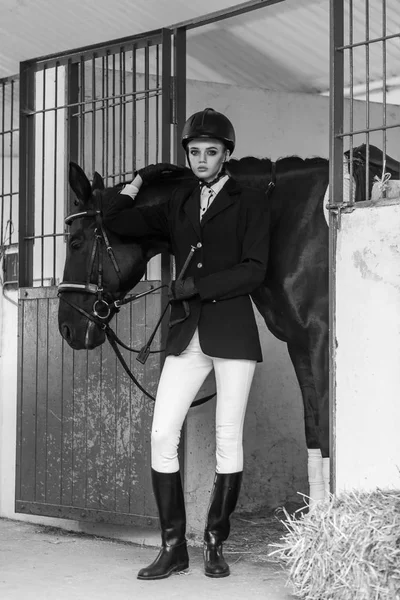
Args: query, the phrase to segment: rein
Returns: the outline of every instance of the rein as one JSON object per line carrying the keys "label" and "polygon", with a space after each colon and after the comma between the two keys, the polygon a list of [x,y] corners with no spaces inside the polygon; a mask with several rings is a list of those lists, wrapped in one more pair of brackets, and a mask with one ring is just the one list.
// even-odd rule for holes
{"label": "rein", "polygon": [[[138,354],[136,360],[144,365],[150,353],[160,353],[164,350],[149,350],[169,306],[168,302],[161,314],[149,339],[141,350],[137,350],[126,345],[111,328],[109,323],[113,316],[123,306],[138,299],[168,286],[164,285],[153,287],[146,291],[122,300],[115,300],[110,303],[105,300],[103,284],[103,265],[100,244],[104,243],[107,253],[120,280],[120,270],[103,224],[101,210],[87,210],[67,216],[64,223],[69,226],[75,219],[89,217],[95,218],[96,226],[86,283],[68,282],[61,282],[58,287],[58,295],[60,299],[103,330],[120,363],[129,377],[139,390],[154,402],[156,398],[148,392],[139,382],[128,366],[118,346]],[[75,303],[65,297],[65,294],[72,292],[85,293],[95,295],[96,299],[93,305],[93,312],[89,313]],[[97,285],[90,281],[96,257],[98,255],[97,276]],[[212,394],[191,403],[191,407],[202,405],[216,395]],[[185,266],[190,262],[188,257]]]}

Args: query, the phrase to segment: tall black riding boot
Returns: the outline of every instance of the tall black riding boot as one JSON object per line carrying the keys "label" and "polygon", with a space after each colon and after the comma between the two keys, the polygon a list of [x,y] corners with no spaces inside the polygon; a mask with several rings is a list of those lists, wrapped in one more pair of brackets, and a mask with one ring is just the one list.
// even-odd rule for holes
{"label": "tall black riding boot", "polygon": [[222,543],[228,538],[230,530],[230,522],[229,517],[235,509],[240,490],[242,478],[242,472],[238,472],[227,474],[216,474],[212,491],[207,521],[204,536],[204,553],[205,575],[212,578],[227,577],[230,573],[229,567],[223,556],[222,547]]}
{"label": "tall black riding boot", "polygon": [[169,577],[173,573],[188,569],[189,561],[185,536],[186,526],[186,519],[183,490],[179,471],[175,473],[161,473],[152,469],[152,483],[160,520],[162,544],[159,554],[152,564],[140,570],[137,577],[141,579],[155,580]]}

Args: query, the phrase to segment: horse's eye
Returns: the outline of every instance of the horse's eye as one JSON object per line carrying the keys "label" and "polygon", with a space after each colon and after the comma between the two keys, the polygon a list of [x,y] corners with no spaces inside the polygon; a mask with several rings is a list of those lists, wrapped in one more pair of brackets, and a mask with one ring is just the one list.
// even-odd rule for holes
{"label": "horse's eye", "polygon": [[70,239],[70,243],[69,244],[72,249],[76,250],[80,248],[82,244],[82,240],[78,238],[75,237]]}

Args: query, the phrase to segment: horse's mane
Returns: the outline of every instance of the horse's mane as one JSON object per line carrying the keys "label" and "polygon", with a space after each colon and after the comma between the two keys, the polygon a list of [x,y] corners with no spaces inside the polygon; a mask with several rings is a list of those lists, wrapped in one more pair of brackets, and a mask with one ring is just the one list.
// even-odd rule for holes
{"label": "horse's mane", "polygon": [[[226,164],[226,172],[234,179],[244,185],[265,190],[271,180],[273,163],[271,159],[267,158],[257,158],[252,156],[248,156],[238,159],[230,159]],[[317,156],[304,159],[298,156],[294,155],[280,158],[275,162],[275,169],[276,175],[293,171],[303,170],[328,165],[328,160]],[[173,186],[186,183],[191,184],[195,181],[195,177],[189,168],[182,166],[181,171],[174,171],[162,175],[160,179],[154,182],[156,186],[160,184]],[[127,182],[120,182],[114,188],[121,189]]]}
{"label": "horse's mane", "polygon": [[[266,189],[271,180],[273,168],[273,163],[271,159],[267,158],[257,158],[252,156],[248,156],[240,159],[231,159],[226,164],[226,169],[230,176],[243,184],[262,189]],[[275,162],[275,173],[278,174],[318,167],[328,165],[328,160],[321,157],[313,157],[304,159],[294,155],[280,158]]]}

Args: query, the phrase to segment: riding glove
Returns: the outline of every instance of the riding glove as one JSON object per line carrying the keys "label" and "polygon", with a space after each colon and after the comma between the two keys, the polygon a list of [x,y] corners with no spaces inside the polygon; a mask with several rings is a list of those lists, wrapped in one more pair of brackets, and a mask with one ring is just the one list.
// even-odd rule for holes
{"label": "riding glove", "polygon": [[172,173],[176,171],[182,171],[182,167],[178,167],[174,165],[167,163],[157,163],[148,165],[136,171],[135,175],[139,175],[142,179],[143,183],[147,184],[152,180],[161,178],[163,175]]}
{"label": "riding glove", "polygon": [[198,294],[198,291],[194,282],[193,277],[189,277],[184,279],[173,280],[170,285],[169,290],[169,296],[171,300],[183,300],[191,298]]}

